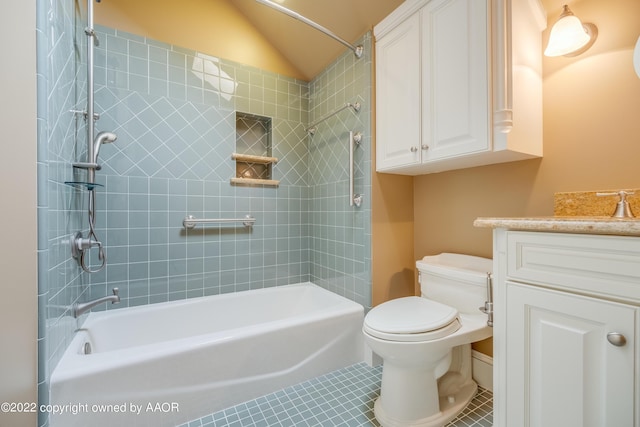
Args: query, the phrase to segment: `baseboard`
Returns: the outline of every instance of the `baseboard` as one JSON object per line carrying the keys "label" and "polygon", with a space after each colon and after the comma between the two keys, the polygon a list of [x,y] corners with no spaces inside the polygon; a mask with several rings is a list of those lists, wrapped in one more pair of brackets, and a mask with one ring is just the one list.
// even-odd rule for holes
{"label": "baseboard", "polygon": [[473,350],[472,353],[472,364],[473,378],[479,386],[490,391],[493,391],[493,358],[477,351]]}

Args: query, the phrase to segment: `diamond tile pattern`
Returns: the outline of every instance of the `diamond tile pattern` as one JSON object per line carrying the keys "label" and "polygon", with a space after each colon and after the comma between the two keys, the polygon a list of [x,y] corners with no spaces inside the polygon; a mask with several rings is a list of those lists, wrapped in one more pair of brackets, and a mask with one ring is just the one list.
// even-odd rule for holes
{"label": "diamond tile pattern", "polygon": [[236,112],[236,151],[239,153],[258,156],[271,156],[271,143],[270,139],[271,131],[271,120],[260,116],[254,116]]}
{"label": "diamond tile pattern", "polygon": [[191,103],[173,100],[135,92],[123,94],[124,90],[102,87],[96,94],[96,109],[101,111],[101,120],[95,125],[100,129],[111,130],[118,135],[117,143],[101,148],[100,162],[103,166],[102,175],[135,176],[224,181],[233,175],[233,164],[229,159],[230,154],[234,149],[234,112],[222,110],[209,106],[197,106]]}
{"label": "diamond tile pattern", "polygon": [[[263,117],[236,112],[235,128],[236,128],[235,152],[247,155],[266,157],[271,157],[271,119]],[[236,177],[258,179],[271,179],[272,164],[266,164],[236,161]]]}
{"label": "diamond tile pattern", "polygon": [[308,151],[308,139],[304,124],[288,121],[279,121],[275,126],[274,131],[274,139],[280,142],[274,147],[273,156],[279,159],[276,169],[279,174],[277,179],[295,186],[310,186],[310,181],[308,163],[309,154]]}
{"label": "diamond tile pattern", "polygon": [[[310,123],[332,113],[348,103],[360,102],[361,106],[359,113],[348,107],[318,125],[316,133],[309,138],[308,166],[311,195],[309,206],[312,224],[311,235],[311,281],[369,307],[371,302],[371,185],[370,180],[371,160],[371,37],[368,33],[360,42],[365,48],[365,53],[359,61],[350,52],[346,53],[310,83]],[[354,152],[354,192],[364,194],[364,203],[359,209],[349,205],[349,131],[362,132],[363,140]]]}

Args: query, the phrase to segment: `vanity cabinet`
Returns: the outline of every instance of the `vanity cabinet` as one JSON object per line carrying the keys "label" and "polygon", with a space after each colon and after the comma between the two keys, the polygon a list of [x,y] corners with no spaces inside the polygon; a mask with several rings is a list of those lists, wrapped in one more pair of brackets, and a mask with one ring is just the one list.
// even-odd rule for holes
{"label": "vanity cabinet", "polygon": [[374,28],[376,44],[376,171],[414,175],[542,156],[542,109],[541,32],[547,24],[539,0],[407,0]]}
{"label": "vanity cabinet", "polygon": [[616,426],[639,426],[640,372],[640,237],[517,231],[495,229],[494,237],[494,425],[498,427],[523,426],[557,427]]}

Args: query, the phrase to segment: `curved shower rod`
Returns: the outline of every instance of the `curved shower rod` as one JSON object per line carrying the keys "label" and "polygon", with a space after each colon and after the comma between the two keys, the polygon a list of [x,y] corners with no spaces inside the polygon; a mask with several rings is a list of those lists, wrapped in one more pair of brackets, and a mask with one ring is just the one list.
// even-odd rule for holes
{"label": "curved shower rod", "polygon": [[353,51],[356,57],[360,58],[363,54],[364,49],[362,45],[354,46],[338,36],[328,29],[303,16],[298,13],[293,11],[270,0],[256,0],[257,2],[270,7],[276,10],[302,22],[318,30],[349,48]]}

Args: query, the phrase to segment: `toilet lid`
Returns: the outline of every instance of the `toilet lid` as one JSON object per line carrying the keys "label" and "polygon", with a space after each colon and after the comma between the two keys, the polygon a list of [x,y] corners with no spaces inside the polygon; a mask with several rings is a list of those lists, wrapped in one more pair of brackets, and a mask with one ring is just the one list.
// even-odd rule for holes
{"label": "toilet lid", "polygon": [[414,296],[395,299],[384,303],[372,309],[366,316],[364,322],[368,328],[378,331],[391,334],[416,334],[438,330],[457,320],[458,312],[455,308],[421,297]]}

